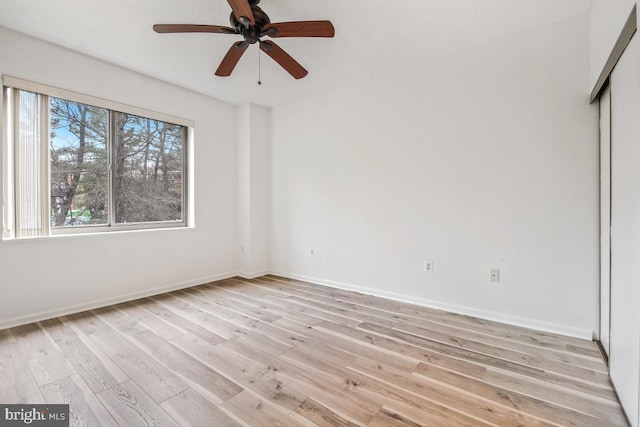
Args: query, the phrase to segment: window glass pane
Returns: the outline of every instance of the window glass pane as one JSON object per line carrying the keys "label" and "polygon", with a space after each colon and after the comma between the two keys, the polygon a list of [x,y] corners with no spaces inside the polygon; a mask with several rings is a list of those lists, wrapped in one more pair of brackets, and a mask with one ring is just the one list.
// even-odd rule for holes
{"label": "window glass pane", "polygon": [[115,133],[114,137],[115,151],[115,223],[126,223],[183,221],[182,205],[183,179],[184,173],[183,161],[186,127],[124,113],[115,112]]}
{"label": "window glass pane", "polygon": [[108,162],[109,110],[63,99],[50,97],[50,114],[51,207],[51,227],[65,227],[91,225],[104,225],[109,223],[108,212],[108,201],[109,183]]}

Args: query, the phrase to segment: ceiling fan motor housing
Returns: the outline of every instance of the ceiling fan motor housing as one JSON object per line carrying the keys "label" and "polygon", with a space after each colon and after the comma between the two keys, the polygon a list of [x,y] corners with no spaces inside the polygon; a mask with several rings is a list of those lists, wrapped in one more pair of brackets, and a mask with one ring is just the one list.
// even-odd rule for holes
{"label": "ceiling fan motor housing", "polygon": [[254,16],[255,26],[247,28],[235,17],[234,13],[231,13],[230,18],[230,23],[233,28],[235,28],[238,33],[242,34],[246,42],[250,44],[254,44],[258,42],[263,30],[263,27],[271,22],[268,16],[257,4],[259,0],[250,2],[252,12]]}

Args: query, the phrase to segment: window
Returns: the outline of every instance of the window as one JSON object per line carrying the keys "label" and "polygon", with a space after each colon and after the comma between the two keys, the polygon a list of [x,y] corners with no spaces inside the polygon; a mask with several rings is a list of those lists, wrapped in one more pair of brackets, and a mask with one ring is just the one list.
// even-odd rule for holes
{"label": "window", "polygon": [[[50,226],[54,228],[87,225],[109,225],[108,204],[109,200],[109,110],[59,98],[49,97],[49,158],[50,168],[49,172],[51,205]],[[18,112],[23,113],[23,107],[20,103]],[[24,95],[25,91],[19,91],[20,96]]]}
{"label": "window", "polygon": [[5,136],[3,146],[4,238],[38,237],[71,232],[98,232],[114,230],[187,226],[186,206],[187,148],[192,123],[185,120],[12,78],[4,77]]}

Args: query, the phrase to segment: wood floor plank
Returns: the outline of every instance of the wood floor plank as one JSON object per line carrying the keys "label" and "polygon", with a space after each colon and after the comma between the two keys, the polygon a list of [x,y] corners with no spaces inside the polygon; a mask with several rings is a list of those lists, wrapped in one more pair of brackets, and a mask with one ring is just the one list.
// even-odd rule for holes
{"label": "wood floor plank", "polygon": [[[599,352],[592,342],[586,342],[570,337],[563,337],[549,333],[529,330],[525,328],[502,324],[482,319],[474,319],[468,316],[448,313],[444,313],[434,317],[448,324],[457,325],[478,333],[487,334],[520,342],[527,344],[532,344],[544,348],[572,352],[576,354],[589,355],[595,358],[599,357]],[[404,307],[400,309],[400,313],[414,314],[418,317],[424,317],[428,319],[434,319],[433,313],[429,313],[424,310],[419,311],[412,308]]]}
{"label": "wood floor plank", "polygon": [[307,395],[347,416],[362,423],[368,423],[378,410],[380,405],[355,393],[348,378],[340,378],[334,375],[331,379],[327,373],[320,375],[309,370],[301,369],[282,357],[276,359],[262,352],[258,349],[249,347],[242,343],[230,341],[223,346],[230,348],[239,355],[241,354],[256,361],[265,361],[273,371],[282,377],[287,378],[294,387]]}
{"label": "wood floor plank", "polygon": [[603,419],[590,416],[571,408],[567,408],[553,404],[496,386],[427,364],[421,363],[416,370],[416,374],[424,378],[457,387],[461,390],[491,399],[498,404],[511,406],[520,411],[530,414],[537,413],[539,417],[566,425],[611,427],[616,425],[613,416]]}
{"label": "wood floor plank", "polygon": [[183,299],[179,294],[169,293],[169,297],[153,299],[171,311],[193,323],[226,340],[236,337],[240,334],[245,334],[248,332],[241,327],[225,320],[220,317],[210,313],[203,308],[200,308],[195,304],[190,303]]}
{"label": "wood floor plank", "polygon": [[187,294],[195,295],[206,300],[211,303],[215,304],[222,308],[231,312],[235,312],[261,321],[270,322],[274,321],[280,318],[282,316],[271,313],[261,308],[237,302],[230,298],[225,298],[224,293],[206,286],[202,286],[184,290]]}
{"label": "wood floor plank", "polygon": [[484,420],[495,425],[550,426],[554,424],[536,418],[530,415],[502,405],[496,405],[481,396],[461,393],[451,387],[443,386],[436,382],[424,381],[419,377],[396,370],[379,362],[361,356],[350,365],[349,369],[368,377],[373,381],[383,384],[392,389],[396,389],[400,394],[404,393],[410,396],[415,396],[435,402],[442,406],[449,408],[458,408],[467,414],[478,419]]}
{"label": "wood floor plank", "polygon": [[412,359],[417,363],[424,362],[443,364],[452,366],[470,376],[482,377],[488,366],[496,365],[528,374],[535,374],[542,375],[544,371],[537,368],[523,366],[491,358],[471,352],[459,352],[455,354],[445,354],[434,351],[397,338],[393,338],[354,328],[346,328],[341,325],[329,323],[324,323],[313,328],[339,337],[349,337],[372,347],[385,349],[391,354],[401,354]]}
{"label": "wood floor plank", "polygon": [[102,320],[91,311],[84,312],[72,314],[65,316],[70,323],[69,327],[75,328],[79,331],[88,336],[89,336],[100,330],[104,330],[108,329]]}
{"label": "wood floor plank", "polygon": [[279,293],[287,296],[292,295],[308,300],[326,304],[332,307],[339,307],[350,312],[357,312],[366,316],[371,316],[383,321],[394,321],[409,320],[409,318],[398,314],[397,312],[392,312],[368,305],[357,304],[352,301],[337,298],[337,293],[339,290],[330,289],[325,287],[317,287],[307,284],[305,285],[300,282],[292,283],[287,281],[275,280],[265,277],[254,279],[254,283],[264,286],[269,290],[277,290]]}
{"label": "wood floor plank", "polygon": [[64,324],[58,319],[52,319],[42,323],[48,333],[56,343],[69,362],[77,371],[92,390],[96,393],[111,387],[128,379],[125,373],[121,370],[113,363],[106,360],[95,347],[90,348],[85,341],[82,340],[74,330]]}
{"label": "wood floor plank", "polygon": [[612,390],[605,388],[600,384],[585,382],[578,378],[555,374],[551,372],[546,372],[542,369],[499,359],[473,352],[462,350],[446,348],[438,352],[428,348],[433,343],[426,343],[426,347],[421,347],[422,342],[416,337],[403,336],[391,338],[362,330],[350,328],[330,323],[324,323],[313,328],[323,330],[324,329],[355,338],[363,342],[368,342],[372,345],[385,348],[391,351],[395,351],[404,355],[411,356],[417,360],[440,366],[455,366],[455,369],[462,372],[466,375],[480,377],[484,375],[484,369],[490,367],[513,372],[524,375],[553,382],[564,386],[596,395],[603,398],[617,400]]}
{"label": "wood floor plank", "polygon": [[13,357],[23,357],[26,361],[34,376],[38,385],[41,386],[77,373],[75,369],[69,362],[56,345],[50,341],[49,337],[41,330],[37,324],[32,324],[17,327],[12,329],[13,334],[18,341],[16,344],[20,354]]}
{"label": "wood floor plank", "polygon": [[[354,419],[360,421],[370,421],[380,407],[379,396],[372,396],[362,390],[370,390],[370,385],[363,382],[357,373],[323,362],[319,359],[309,354],[293,349],[282,355],[281,360],[288,362],[287,373],[292,371],[303,372],[308,377],[313,377],[313,385],[324,389],[326,393],[322,394],[312,391],[311,396],[317,398],[319,402],[324,401],[331,402],[327,400],[329,394],[335,394],[353,406],[357,405],[362,411],[362,416],[353,413],[342,405],[337,406],[333,403],[334,407],[349,415]],[[304,378],[296,377],[301,380]]]}
{"label": "wood floor plank", "polygon": [[13,334],[11,329],[7,329],[0,331],[0,345],[4,342],[14,343],[16,340]]}
{"label": "wood floor plank", "polygon": [[563,351],[555,351],[547,349],[541,349],[536,346],[489,335],[479,334],[471,332],[465,329],[453,327],[430,321],[423,320],[419,322],[411,321],[399,321],[393,328],[404,332],[416,334],[425,337],[424,331],[430,331],[450,337],[454,337],[457,339],[469,340],[499,348],[511,349],[519,352],[548,360],[570,364],[597,371],[607,373],[607,367],[601,357],[595,358]]}
{"label": "wood floor plank", "polygon": [[254,279],[232,278],[117,305],[0,331],[0,402],[12,403],[70,402],[73,425],[168,426],[343,426],[504,426],[549,427],[553,426],[610,427],[627,425],[603,359],[592,342],[461,315],[311,283],[268,275]]}
{"label": "wood floor plank", "polygon": [[398,353],[376,345],[367,341],[360,340],[359,338],[348,335],[337,333],[322,327],[325,323],[313,326],[306,326],[291,322],[284,323],[284,318],[273,323],[294,329],[297,328],[315,340],[336,348],[341,349],[355,355],[362,355],[367,354],[373,357],[384,361],[400,369],[411,371],[416,367],[420,360],[419,358],[409,356],[403,353]]}
{"label": "wood floor plank", "polygon": [[[357,315],[356,321],[367,321],[387,326],[392,326],[402,318],[391,316],[387,313],[376,311],[366,307],[342,301],[337,301],[329,297],[308,292],[295,286],[287,285],[280,285],[275,287],[279,292],[281,298],[286,298],[286,301],[294,301],[306,306],[318,308],[329,313],[333,313],[339,316],[347,317]],[[279,296],[272,292],[272,296]]]}
{"label": "wood floor plank", "polygon": [[74,375],[43,386],[41,389],[46,399],[47,403],[56,404],[70,404],[70,424],[78,427],[83,426],[90,427],[94,426],[113,427],[119,426],[97,397],[85,382],[80,375]]}
{"label": "wood floor plank", "polygon": [[7,340],[0,340],[0,379],[0,402],[10,404],[35,403],[45,403],[45,400],[24,356],[18,349],[18,343]]}
{"label": "wood floor plank", "polygon": [[206,285],[219,292],[223,292],[225,295],[229,295],[235,300],[244,300],[245,304],[248,301],[255,305],[259,305],[261,309],[280,316],[282,320],[287,319],[308,325],[314,325],[322,322],[325,320],[298,312],[294,313],[284,307],[284,303],[277,303],[277,301],[269,302],[265,300],[265,296],[273,295],[273,291],[266,289],[262,289],[257,286],[251,286],[245,283],[244,286],[236,282],[222,281]]}
{"label": "wood floor plank", "polygon": [[446,427],[463,426],[485,427],[491,425],[476,419],[469,418],[449,410],[442,410],[442,408],[427,407],[421,406],[417,407],[411,404],[405,404],[398,401],[390,401],[385,403],[381,409],[382,412],[387,412],[391,414],[393,419],[411,423],[433,425]]}
{"label": "wood floor plank", "polygon": [[[359,326],[364,330],[381,333],[399,342],[412,344],[426,350],[433,351],[448,357],[466,360],[482,366],[508,371],[538,379],[543,379],[573,389],[614,401],[618,400],[609,386],[609,378],[601,373],[582,368],[570,366],[562,370],[562,366],[555,363],[546,363],[542,361],[537,362],[530,358],[519,355],[514,356],[514,352],[505,351],[504,353],[498,352],[493,355],[465,349],[458,346],[451,346],[413,335],[382,328],[376,325],[363,324]],[[567,376],[573,377],[574,381],[567,380]]]}
{"label": "wood floor plank", "polygon": [[[304,340],[303,336],[292,334],[287,331],[246,315],[240,312],[223,308],[187,292],[184,292],[179,295],[194,306],[203,307],[202,310],[217,317],[227,325],[227,336],[243,341],[259,342],[263,350],[268,352],[273,355],[277,355],[290,348],[293,341],[300,340]],[[274,320],[280,319],[277,315]]]}
{"label": "wood floor plank", "polygon": [[[388,405],[399,407],[408,407],[412,408],[410,412],[420,412],[427,415],[434,420],[448,419],[451,424],[483,426],[489,426],[481,419],[473,418],[464,413],[454,410],[450,407],[431,400],[422,399],[420,396],[407,394],[402,390],[391,388],[377,381],[372,381],[370,377],[364,376],[357,371],[340,368],[296,349],[292,349],[281,356],[285,360],[291,360],[300,369],[309,369],[319,378],[323,378],[327,385],[335,390],[347,391],[349,393],[346,397],[353,401],[357,399],[372,406],[379,402]],[[378,404],[376,409],[380,409]]]}
{"label": "wood floor plank", "polygon": [[293,348],[320,359],[334,366],[345,368],[351,364],[358,356],[355,354],[348,352],[343,349],[332,346],[320,341],[310,339],[310,340],[301,343]]}
{"label": "wood floor plank", "polygon": [[423,427],[424,424],[415,422],[404,417],[394,412],[388,408],[384,407],[376,415],[368,427],[386,427],[390,426],[401,427]]}
{"label": "wood floor plank", "polygon": [[515,364],[525,367],[532,367],[547,372],[562,372],[571,376],[600,384],[607,382],[608,377],[606,373],[559,362],[549,361],[544,358],[531,356],[520,352],[505,348],[501,349],[472,341],[453,337],[448,338],[444,335],[421,330],[421,336],[364,322],[357,328],[378,333],[433,350],[446,355],[457,357],[463,353],[466,358],[471,353],[483,356],[483,357]]}
{"label": "wood floor plank", "polygon": [[170,339],[183,335],[188,332],[178,326],[166,321],[161,317],[159,317],[144,309],[148,303],[146,300],[139,301],[126,303],[115,306],[113,308],[121,309],[137,323],[148,329],[165,339]]}
{"label": "wood floor plank", "polygon": [[302,402],[294,411],[317,425],[343,426],[348,427],[354,427],[358,425],[342,417],[328,408],[315,401],[312,397]]}
{"label": "wood floor plank", "polygon": [[532,380],[526,377],[510,375],[501,371],[487,370],[483,380],[485,383],[500,387],[506,390],[514,391],[546,402],[567,407],[594,417],[609,420],[616,425],[625,425],[626,419],[624,414],[617,402],[603,399],[595,399],[590,395],[583,393],[579,394],[571,390],[564,387],[555,387],[542,381]]}
{"label": "wood floor plank", "polygon": [[285,309],[314,317],[320,319],[351,327],[358,325],[361,321],[353,316],[350,317],[333,313],[329,311],[317,308],[307,304],[303,304],[294,300],[290,297],[270,296],[264,296],[265,300],[274,302],[274,303],[282,305]]}
{"label": "wood floor plank", "polygon": [[[200,307],[212,314],[232,324],[239,326],[248,330],[254,330],[260,328],[269,329],[269,323],[279,319],[281,316],[270,314],[265,314],[261,311],[257,315],[255,310],[247,310],[225,301],[223,297],[216,297],[206,298],[197,293],[185,291],[180,296],[191,303]],[[282,341],[288,342],[288,337]]]}
{"label": "wood floor plank", "polygon": [[580,370],[592,371],[603,374],[600,378],[605,378],[608,372],[607,367],[602,359],[592,359],[565,353],[557,353],[553,351],[535,351],[531,345],[519,345],[513,342],[506,342],[496,337],[491,341],[485,340],[483,336],[462,333],[458,330],[440,331],[430,325],[395,325],[393,329],[416,335],[422,337],[488,354],[494,355],[516,361],[521,358],[526,363],[547,368],[551,370],[555,368],[563,372],[573,368]]}
{"label": "wood floor plank", "polygon": [[103,391],[97,394],[99,398],[119,425],[119,426],[136,427],[160,426],[165,427],[175,427],[179,426],[176,421],[172,418],[149,396],[131,380]]}
{"label": "wood floor plank", "polygon": [[184,381],[208,394],[214,395],[220,404],[243,390],[241,386],[226,378],[216,371],[205,365],[173,345],[159,337],[150,331],[143,331],[133,334],[133,339],[140,343],[145,348],[149,357],[153,357],[174,373],[181,377]]}
{"label": "wood floor plank", "polygon": [[241,425],[193,389],[188,389],[168,399],[159,405],[183,427],[201,427],[206,426],[229,427],[237,427]]}
{"label": "wood floor plank", "polygon": [[[407,322],[415,322],[430,321],[467,330],[472,330],[477,336],[498,337],[518,343],[530,344],[532,348],[540,348],[546,351],[557,351],[564,354],[571,354],[593,360],[601,361],[602,359],[596,347],[590,342],[543,332],[538,332],[486,320],[472,318],[468,316],[450,313],[440,310],[417,306],[379,298],[339,289],[329,288],[290,279],[285,279],[274,276],[265,276],[256,280],[264,286],[270,283],[279,284],[275,286],[280,293],[285,293],[288,288],[298,286],[302,287],[308,293],[314,293],[322,298],[330,298],[340,302],[349,303],[387,313],[390,317]],[[576,343],[577,347],[571,345]]]}
{"label": "wood floor plank", "polygon": [[267,401],[247,390],[245,390],[223,404],[223,407],[250,426],[298,427],[302,425],[286,413],[279,410]]}
{"label": "wood floor plank", "polygon": [[[100,321],[105,326],[101,326],[90,336],[94,343],[115,362],[118,367],[132,379],[158,403],[163,401],[187,389],[189,387],[173,373],[145,353],[104,322]],[[96,321],[95,326],[100,324]]]}
{"label": "wood floor plank", "polygon": [[267,275],[255,280],[268,283],[282,283],[302,286],[310,292],[316,292],[336,299],[357,302],[366,306],[374,306],[401,315],[407,315],[418,318],[426,317],[430,319],[437,318],[443,321],[461,325],[468,329],[473,329],[480,333],[491,334],[533,344],[543,348],[551,348],[591,355],[596,358],[600,357],[598,350],[592,342],[570,337],[563,336],[546,332],[536,331],[522,327],[515,326],[455,313],[450,313],[442,310],[409,304],[354,292],[303,282],[299,280],[284,278],[271,275]]}
{"label": "wood floor plank", "polygon": [[[274,326],[278,320],[282,320],[284,316],[290,316],[290,314],[284,310],[278,310],[277,314],[271,315],[269,320],[259,319],[264,316],[255,316],[256,310],[250,305],[237,303],[233,298],[229,298],[228,294],[219,292],[218,288],[214,288],[215,295],[210,296],[219,302],[226,302],[225,306],[232,306],[234,312],[242,316],[244,320],[247,317],[255,319],[252,321],[243,321],[241,325],[249,330],[256,331],[286,345],[286,348],[281,348],[282,351],[289,347],[294,342],[303,342],[307,339],[306,335],[293,332],[291,329]],[[272,306],[262,303],[260,306],[260,313],[273,311]],[[303,321],[306,325],[307,317],[303,320],[298,318],[297,321]],[[319,318],[314,324],[322,322]],[[227,319],[233,323],[233,319]]]}
{"label": "wood floor plank", "polygon": [[174,326],[195,335],[209,343],[214,345],[225,341],[225,338],[222,337],[213,333],[209,330],[179,315],[158,303],[160,301],[168,299],[167,297],[160,296],[153,299],[145,299],[142,308],[152,313],[158,317],[163,319]]}
{"label": "wood floor plank", "polygon": [[269,364],[259,360],[254,360],[232,351],[223,345],[212,346],[194,336],[186,335],[173,340],[174,344],[202,362],[224,374],[229,379],[246,389],[250,389],[256,394],[281,406],[287,411],[293,411],[308,395],[302,394],[291,384],[285,381]]}
{"label": "wood floor plank", "polygon": [[133,318],[128,315],[129,311],[107,310],[100,315],[116,329],[123,334],[128,336],[131,342],[146,354],[149,359],[155,360],[177,376],[183,381],[199,391],[216,404],[222,403],[242,391],[242,387],[233,382],[178,348],[164,338],[171,336],[180,337],[187,334],[183,333],[176,335],[172,333],[163,337],[146,328],[145,324],[139,322],[139,313],[135,312]]}

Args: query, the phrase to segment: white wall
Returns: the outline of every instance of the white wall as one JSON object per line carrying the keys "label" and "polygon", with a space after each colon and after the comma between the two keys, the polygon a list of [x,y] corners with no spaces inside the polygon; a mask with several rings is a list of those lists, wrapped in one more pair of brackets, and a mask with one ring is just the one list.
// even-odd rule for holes
{"label": "white wall", "polygon": [[0,73],[51,85],[148,109],[195,120],[195,209],[196,227],[192,229],[115,233],[91,236],[59,237],[28,241],[5,241],[0,244],[0,328],[14,324],[122,299],[128,295],[144,295],[164,289],[189,285],[235,274],[238,268],[237,204],[237,160],[236,107],[132,72],[8,30],[0,27]]}
{"label": "white wall", "polygon": [[[598,107],[588,103],[589,59],[589,17],[584,16],[479,47],[439,60],[375,78],[375,70],[362,70],[362,81],[352,87],[273,110],[272,216],[271,229],[272,268],[277,273],[446,308],[487,317],[588,338],[598,329]],[[489,268],[501,269],[501,284],[489,283]],[[435,273],[423,273],[423,260],[434,261]]]}
{"label": "white wall", "polygon": [[590,77],[588,90],[591,91],[600,75],[620,33],[633,7],[636,3],[636,0],[592,0],[592,6],[590,16]]}
{"label": "white wall", "polygon": [[241,250],[240,255],[240,274],[244,277],[255,277],[268,273],[270,267],[269,244],[270,192],[271,113],[270,109],[253,104],[245,104],[239,107],[238,134],[239,134],[238,145],[239,176],[238,180],[239,200],[239,229]]}
{"label": "white wall", "polygon": [[640,41],[637,34],[628,46],[611,76],[611,199],[612,203],[611,228],[611,320],[610,343],[610,365],[611,377],[624,408],[634,426],[640,425],[638,400],[639,396],[640,373],[638,364],[640,360],[640,343],[638,339],[640,332],[640,262],[640,170],[640,122],[638,118],[640,114]]}

